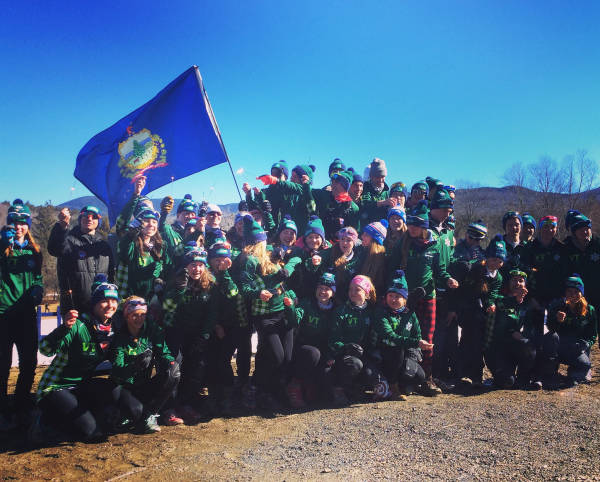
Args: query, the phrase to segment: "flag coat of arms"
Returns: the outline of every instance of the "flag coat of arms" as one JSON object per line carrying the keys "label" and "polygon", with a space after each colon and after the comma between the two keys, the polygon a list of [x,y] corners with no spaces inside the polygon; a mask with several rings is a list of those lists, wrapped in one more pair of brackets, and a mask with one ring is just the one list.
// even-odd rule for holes
{"label": "flag coat of arms", "polygon": [[150,192],[173,181],[228,161],[217,125],[197,67],[193,66],[170,83],[152,99],[88,141],[78,154],[74,176],[107,205],[111,224],[115,222],[118,215],[131,196],[136,179],[141,176],[147,176],[146,191]]}

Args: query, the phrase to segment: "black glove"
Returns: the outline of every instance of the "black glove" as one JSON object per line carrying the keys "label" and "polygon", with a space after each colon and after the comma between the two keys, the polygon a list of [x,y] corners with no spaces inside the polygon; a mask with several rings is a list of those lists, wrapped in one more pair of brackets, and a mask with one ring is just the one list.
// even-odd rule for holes
{"label": "black glove", "polygon": [[410,311],[415,311],[417,307],[418,302],[424,298],[425,294],[425,290],[421,287],[417,287],[410,291],[408,295],[407,302],[407,306]]}
{"label": "black glove", "polygon": [[359,358],[361,358],[362,357],[364,352],[363,348],[359,345],[355,343],[349,343],[344,345],[343,350],[345,355],[352,356]]}
{"label": "black glove", "polygon": [[147,348],[144,352],[136,356],[133,363],[134,363],[135,371],[140,372],[147,370],[149,368],[152,361],[153,353],[151,348]]}
{"label": "black glove", "polygon": [[175,360],[170,362],[166,362],[163,367],[163,371],[164,377],[166,381],[176,379],[180,379],[181,375],[180,370],[180,365]]}
{"label": "black glove", "polygon": [[270,213],[272,212],[272,206],[270,201],[268,200],[264,200],[261,204],[261,209],[263,212]]}
{"label": "black glove", "polygon": [[238,203],[238,211],[241,212],[248,212],[249,210],[249,206],[247,201],[243,200]]}
{"label": "black glove", "polygon": [[282,282],[286,280],[290,277],[290,273],[287,269],[282,267],[274,276],[275,276],[277,281],[281,281]]}
{"label": "black glove", "polygon": [[275,263],[279,261],[283,261],[285,257],[286,252],[285,251],[282,247],[278,246],[273,248],[271,256],[271,260]]}

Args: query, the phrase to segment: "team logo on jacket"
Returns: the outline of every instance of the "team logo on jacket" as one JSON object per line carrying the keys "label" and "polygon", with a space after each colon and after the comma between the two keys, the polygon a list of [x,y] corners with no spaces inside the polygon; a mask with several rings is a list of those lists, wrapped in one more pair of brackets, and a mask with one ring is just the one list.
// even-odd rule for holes
{"label": "team logo on jacket", "polygon": [[123,177],[131,179],[133,183],[139,177],[145,174],[148,170],[167,166],[166,151],[165,145],[161,137],[156,134],[152,134],[148,129],[143,129],[138,132],[133,132],[131,126],[127,128],[128,137],[118,145],[118,150],[120,157],[118,164]]}

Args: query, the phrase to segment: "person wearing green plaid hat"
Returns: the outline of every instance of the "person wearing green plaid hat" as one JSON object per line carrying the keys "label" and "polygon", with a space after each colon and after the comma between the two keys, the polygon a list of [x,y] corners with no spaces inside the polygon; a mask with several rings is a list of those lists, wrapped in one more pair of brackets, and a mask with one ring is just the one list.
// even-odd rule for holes
{"label": "person wearing green plaid hat", "polygon": [[135,184],[132,199],[122,210],[120,217],[129,224],[119,232],[118,250],[119,264],[117,268],[116,279],[122,298],[134,295],[147,299],[152,298],[154,280],[161,277],[170,267],[170,259],[159,231],[160,214],[149,207],[145,206],[138,211],[135,217],[130,221],[133,215],[136,202],[145,186],[146,178],[140,177]]}
{"label": "person wearing green plaid hat", "polygon": [[110,281],[114,281],[115,264],[111,247],[101,234],[96,231],[103,216],[96,206],[89,205],[82,208],[78,217],[77,225],[69,230],[70,212],[68,208],[61,210],[58,216],[58,221],[52,229],[48,241],[47,249],[50,255],[57,257],[57,269],[60,291],[60,307],[63,315],[71,309],[75,309],[81,312],[88,309],[92,284],[96,274],[105,274]]}
{"label": "person wearing green plaid hat", "polygon": [[10,428],[13,414],[8,408],[8,381],[14,345],[16,345],[19,355],[19,374],[15,388],[16,410],[19,418],[24,419],[31,407],[29,393],[33,383],[37,361],[38,339],[38,328],[36,316],[36,306],[41,303],[43,292],[42,263],[42,254],[30,231],[31,217],[28,207],[19,198],[8,207],[7,224],[0,230],[0,325],[2,329],[0,340],[0,428]]}
{"label": "person wearing green plaid hat", "polygon": [[103,437],[102,420],[97,419],[97,413],[112,403],[112,383],[107,379],[99,377],[96,369],[103,362],[109,359],[111,344],[114,338],[112,319],[117,310],[119,299],[117,287],[109,282],[104,274],[96,275],[91,289],[90,310],[83,313],[73,310],[69,311],[63,320],[63,324],[42,339],[39,351],[46,356],[55,356],[51,364],[44,373],[38,385],[37,398],[42,415],[33,426],[29,436],[35,441],[42,442],[38,437],[43,436],[43,428],[45,424],[68,430],[78,438],[88,441],[98,440]]}

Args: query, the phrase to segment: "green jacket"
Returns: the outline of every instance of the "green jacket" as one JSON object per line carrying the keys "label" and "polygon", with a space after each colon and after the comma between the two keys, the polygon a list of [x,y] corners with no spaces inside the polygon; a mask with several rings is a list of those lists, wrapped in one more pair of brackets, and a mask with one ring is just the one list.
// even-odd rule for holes
{"label": "green jacket", "polygon": [[310,193],[311,189],[311,184],[300,184],[289,181],[278,181],[277,184],[271,186],[280,198],[283,199],[280,210],[282,217],[289,214],[296,224],[298,228],[298,233],[303,234],[306,228],[310,215],[315,213],[316,209],[316,204],[314,199]]}
{"label": "green jacket", "polygon": [[495,349],[501,349],[511,341],[513,333],[521,331],[525,323],[524,312],[522,315],[522,304],[518,303],[515,297],[511,296],[506,296],[499,299],[496,304],[496,312],[490,345]]}
{"label": "green jacket", "polygon": [[136,366],[136,358],[148,350],[152,350],[154,363],[159,367],[163,367],[174,360],[165,342],[164,330],[156,323],[147,319],[138,338],[134,338],[129,332],[125,323],[120,333],[116,334],[111,344],[110,358],[112,365],[111,377],[117,385],[141,385],[151,377],[152,364],[145,370]]}
{"label": "green jacket", "polygon": [[385,183],[382,191],[376,191],[369,180],[363,183],[363,192],[361,197],[360,218],[360,224],[361,228],[372,222],[387,218],[388,207],[378,207],[377,204],[380,201],[389,199],[389,187]]}
{"label": "green jacket", "polygon": [[[440,259],[447,268],[453,260],[454,246],[454,232],[442,226],[437,227],[433,226],[431,229],[434,235],[438,240],[440,255]],[[436,283],[436,288],[444,291],[447,289],[445,280],[438,280]],[[437,222],[430,217],[430,227]]]}
{"label": "green jacket", "polygon": [[340,354],[345,344],[351,343],[355,343],[359,345],[366,351],[370,346],[369,332],[373,315],[372,307],[368,306],[362,309],[357,307],[348,301],[337,309],[335,313],[332,328],[329,337],[328,347],[333,356]]}
{"label": "green jacket", "polygon": [[215,283],[205,290],[188,281],[185,286],[175,283],[169,287],[163,305],[165,313],[163,324],[168,327],[175,326],[183,332],[184,336],[197,337],[208,339],[215,326],[219,309],[218,285]]}
{"label": "green jacket", "polygon": [[[600,242],[597,236],[593,235],[591,241],[584,251],[580,250],[573,242],[571,237],[567,238],[565,242],[568,260],[567,265],[567,276],[577,272],[580,275],[585,285],[586,297],[591,304],[595,306],[600,306]],[[564,279],[560,286],[564,289]]]}
{"label": "green jacket", "polygon": [[325,231],[326,237],[329,240],[335,239],[336,234],[342,226],[338,220],[343,218],[343,226],[351,226],[358,230],[359,220],[359,207],[352,201],[337,202],[334,198],[331,191],[323,189],[313,189],[309,191],[309,196],[312,196],[316,205],[316,210],[323,223]]}
{"label": "green jacket", "polygon": [[294,310],[298,324],[294,342],[296,346],[308,345],[316,347],[322,352],[327,351],[327,345],[335,311],[333,307],[327,310],[321,309],[315,298],[301,300]]}
{"label": "green jacket", "polygon": [[421,337],[420,325],[415,313],[406,309],[399,313],[395,313],[386,307],[378,307],[374,315],[373,327],[374,339],[374,344],[381,346],[399,347],[408,348],[417,348]]}
{"label": "green jacket", "polygon": [[568,258],[564,244],[554,238],[548,247],[543,246],[538,238],[524,246],[521,258],[522,264],[527,270],[529,274],[528,283],[529,296],[534,298],[544,305],[557,298],[561,297],[564,293],[564,284],[565,280],[571,273],[567,272],[567,268]]}
{"label": "green jacket", "polygon": [[6,251],[7,247],[4,243],[0,243],[0,314],[4,313],[18,303],[23,303],[33,305],[37,302],[34,295],[35,291],[38,291],[38,297],[41,302],[41,293],[43,293],[43,281],[41,272],[42,262],[42,257],[41,253],[35,253],[28,245],[22,249],[15,246],[11,254],[7,256]]}
{"label": "green jacket", "polygon": [[97,340],[92,323],[88,315],[83,314],[69,330],[65,325],[59,326],[49,334],[40,342],[39,349],[40,353],[46,356],[56,355],[51,364],[44,373],[38,386],[37,399],[39,400],[52,391],[77,386],[80,382],[93,376],[98,365],[109,358],[109,348],[103,349]]}
{"label": "green jacket", "polygon": [[[584,316],[577,316],[567,309],[563,299],[559,299],[551,303],[548,312],[547,323],[548,329],[552,332],[556,332],[560,336],[570,337],[584,341],[590,349],[597,339],[598,329],[598,325],[597,314],[593,305],[588,304],[588,313]],[[561,323],[557,322],[556,315],[557,311],[563,311],[567,314],[565,320]]]}

